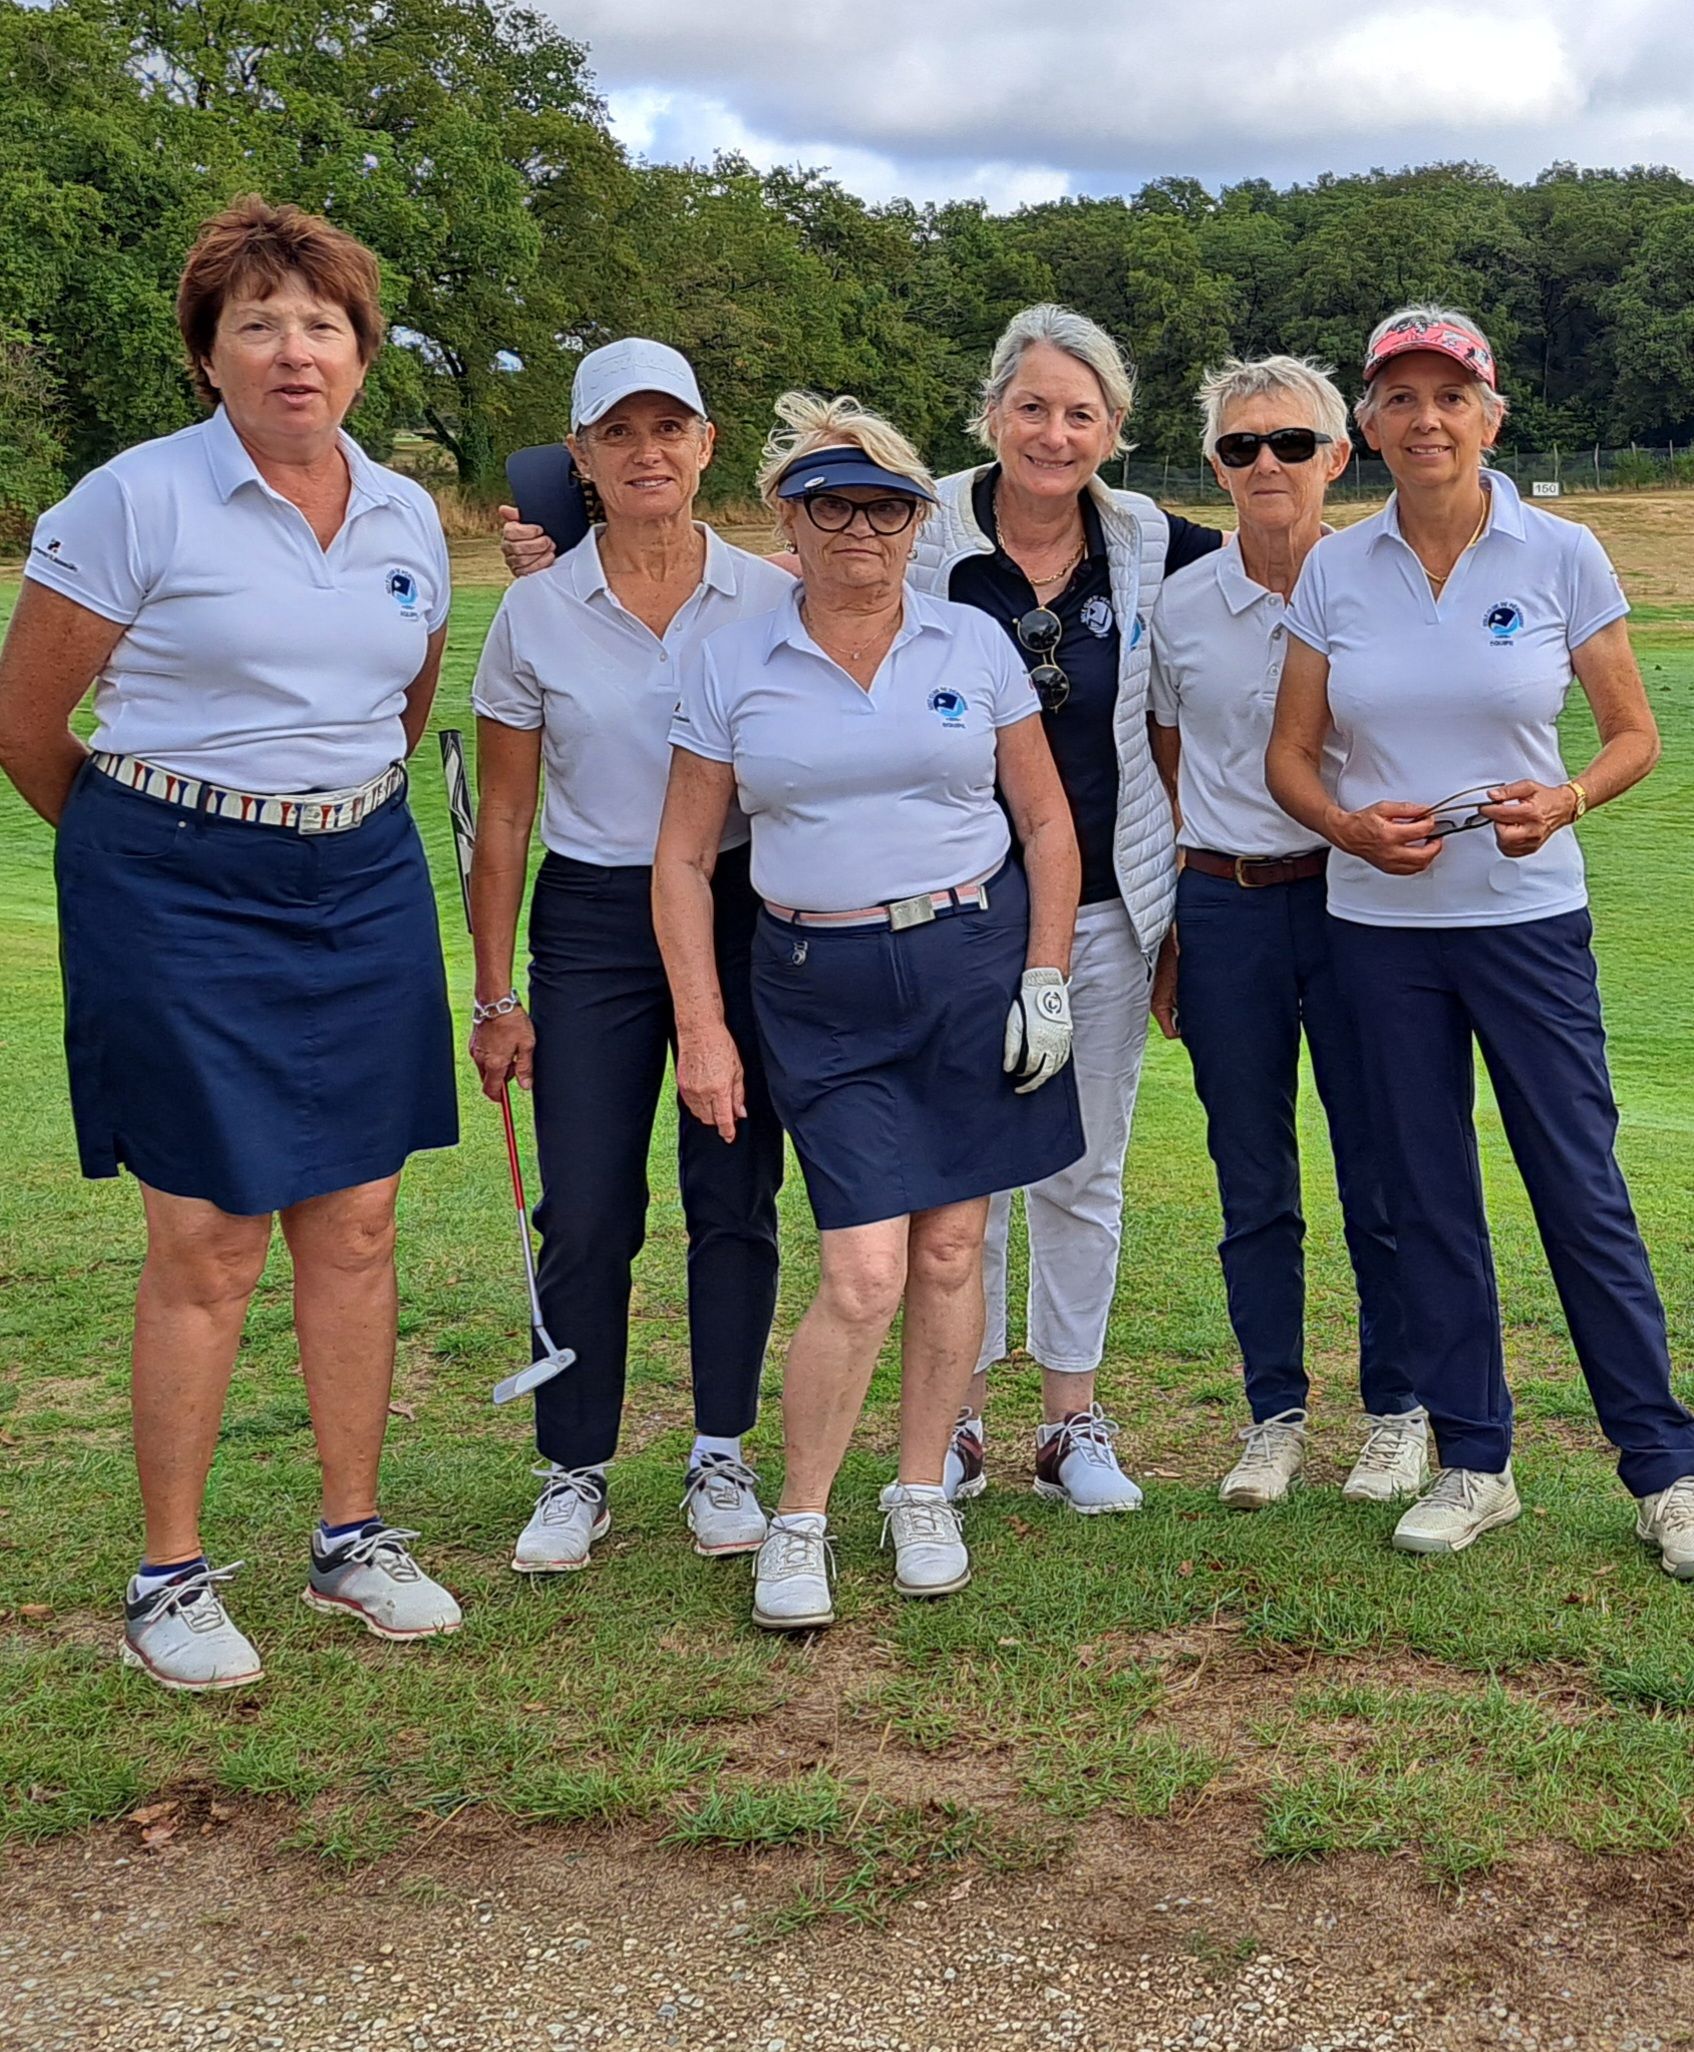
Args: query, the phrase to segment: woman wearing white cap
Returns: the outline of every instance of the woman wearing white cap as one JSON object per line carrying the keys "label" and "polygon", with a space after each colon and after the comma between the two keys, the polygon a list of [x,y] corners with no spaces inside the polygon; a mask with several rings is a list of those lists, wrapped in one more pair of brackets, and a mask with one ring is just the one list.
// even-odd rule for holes
{"label": "woman wearing white cap", "polygon": [[[1510,1147],[1528,1190],[1578,1358],[1626,1485],[1640,1501],[1636,1532],[1675,1576],[1694,1577],[1694,1421],[1672,1395],[1664,1312],[1613,1147],[1618,1120],[1606,1059],[1581,850],[1571,829],[1590,807],[1618,797],[1648,773],[1659,755],[1656,726],[1626,633],[1627,602],[1602,548],[1588,528],[1521,503],[1509,479],[1483,466],[1506,412],[1488,339],[1462,313],[1412,305],[1381,322],[1369,340],[1356,418],[1394,476],[1396,493],[1382,513],[1328,539],[1307,558],[1288,616],[1292,632],[1266,764],[1270,791],[1283,808],[1332,844],[1327,895],[1340,980],[1359,1018],[1415,1386],[1430,1415],[1443,1472],[1397,1524],[1394,1544],[1413,1553],[1453,1553],[1521,1514],[1511,1468],[1512,1414],[1473,1117],[1475,1042],[1483,1051]],[[1602,747],[1578,778],[1567,777],[1556,724],[1574,678],[1590,701]],[[1332,733],[1342,754],[1332,793],[1322,763]]]}
{"label": "woman wearing white cap", "polygon": [[[477,969],[472,1054],[491,1098],[511,1079],[532,1090],[541,1174],[539,1288],[549,1330],[569,1340],[577,1362],[536,1391],[542,1489],[511,1561],[524,1574],[581,1569],[610,1522],[605,1469],[617,1446],[628,1349],[632,1264],[645,1236],[649,1145],[676,1026],[650,911],[651,870],[669,763],[669,728],[684,663],[709,631],[776,605],[792,588],[784,572],[722,542],[693,512],[715,436],[691,365],[663,343],[631,337],[588,353],[573,380],[571,452],[598,505],[599,523],[572,551],[506,592],[475,676],[481,814],[471,881]],[[722,1130],[679,1105],[678,1166],[685,1226],[695,1435],[682,1497],[697,1552],[714,1556],[757,1550],[767,1530],[740,1438],[753,1422],[777,1287],[776,1197],[782,1174],[782,1138],[759,1068],[748,977],[753,918],[745,820],[726,818],[718,844],[715,956],[728,1021],[747,1054],[745,1090]],[[543,858],[530,904],[528,1005],[520,1001],[512,972],[540,781]]]}
{"label": "woman wearing white cap", "polygon": [[[1055,1172],[1082,1152],[1065,987],[1079,878],[1075,839],[1027,674],[1001,631],[978,611],[917,593],[903,583],[914,533],[934,506],[934,487],[906,437],[852,400],[786,394],[759,482],[798,552],[802,576],[777,612],[718,631],[690,661],[672,734],[675,752],[654,877],[655,919],[677,1005],[680,1087],[688,1104],[728,1135],[745,1091],[746,1040],[734,1028],[710,936],[724,871],[718,848],[738,798],[752,825],[753,883],[762,900],[753,963],[754,1002],[772,1096],[797,1148],[820,1235],[820,1286],[793,1339],[784,1381],[785,1475],[780,1511],[759,1557],[753,1618],[768,1629],[806,1629],[832,1621],[825,1514],[883,1340],[904,1300],[899,1474],[883,1498],[901,1593],[937,1597],[966,1584],[969,1558],[943,1484],[949,1432],[982,1339],[981,1250],[990,1193]],[[1024,869],[1008,861],[1010,831],[997,783],[1024,845]]]}

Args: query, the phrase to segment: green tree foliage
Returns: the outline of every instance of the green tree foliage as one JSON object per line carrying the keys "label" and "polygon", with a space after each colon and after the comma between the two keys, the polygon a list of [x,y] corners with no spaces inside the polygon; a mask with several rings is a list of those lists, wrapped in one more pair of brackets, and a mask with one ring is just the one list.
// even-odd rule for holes
{"label": "green tree foliage", "polygon": [[0,521],[12,529],[94,462],[197,417],[172,316],[177,272],[199,222],[236,193],[255,189],[329,213],[379,253],[392,335],[351,425],[381,455],[402,429],[435,440],[473,497],[493,497],[507,451],[566,431],[570,377],[583,350],[625,332],[657,334],[693,356],[721,433],[714,489],[745,495],[776,391],[788,383],[855,393],[897,419],[941,471],[980,457],[965,428],[995,337],[1018,307],[1053,297],[1093,315],[1134,354],[1140,390],[1132,434],[1144,451],[1184,465],[1196,455],[1193,389],[1200,370],[1226,353],[1312,352],[1352,375],[1372,322],[1406,299],[1439,298],[1475,313],[1496,341],[1521,447],[1694,437],[1694,186],[1669,170],[1588,171],[1560,163],[1523,188],[1464,162],[1277,187],[1252,179],[1215,193],[1190,178],[1159,179],[1127,197],[1069,199],[997,217],[979,202],[867,206],[828,177],[795,168],[762,174],[740,157],[674,167],[633,162],[609,133],[583,46],[511,0],[0,0]]}

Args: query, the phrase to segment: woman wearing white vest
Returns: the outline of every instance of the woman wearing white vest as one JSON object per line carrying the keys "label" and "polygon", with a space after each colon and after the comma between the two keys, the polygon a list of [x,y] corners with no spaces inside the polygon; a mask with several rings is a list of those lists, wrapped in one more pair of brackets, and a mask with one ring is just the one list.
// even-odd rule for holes
{"label": "woman wearing white vest", "polygon": [[[1521,503],[1509,479],[1483,466],[1506,413],[1488,340],[1462,313],[1413,305],[1381,322],[1368,343],[1357,419],[1396,481],[1388,507],[1311,551],[1292,599],[1288,650],[1266,765],[1270,791],[1285,810],[1333,844],[1327,885],[1339,977],[1359,1017],[1415,1384],[1432,1422],[1443,1472],[1398,1523],[1393,1542],[1411,1553],[1453,1553],[1521,1514],[1511,1467],[1512,1415],[1474,1122],[1474,1044],[1480,1045],[1591,1395],[1638,1509],[1636,1532],[1674,1576],[1694,1579],[1694,1421],[1673,1396],[1664,1312],[1613,1148],[1618,1119],[1606,1058],[1577,819],[1637,784],[1658,759],[1658,732],[1624,626],[1628,605],[1602,547],[1587,527]],[[1602,746],[1578,777],[1567,776],[1556,724],[1574,680],[1588,698]],[[1332,792],[1322,772],[1331,733],[1342,750]]]}
{"label": "woman wearing white vest", "polygon": [[[134,1446],[146,1525],[145,1555],[126,1595],[123,1658],[170,1689],[219,1691],[258,1679],[261,1659],[221,1602],[232,1567],[212,1567],[201,1547],[200,1510],[247,1308],[278,1222],[294,1263],[294,1329],[322,1467],[322,1519],[310,1542],[306,1602],[397,1640],[456,1630],[460,1611],[377,1514],[377,1485],[396,1343],[395,1200],[406,1155],[457,1139],[450,1022],[429,868],[406,802],[405,760],[422,734],[436,686],[449,608],[448,559],[436,510],[421,486],[373,464],[341,427],[383,338],[375,257],[332,223],[249,195],[206,222],[181,278],[178,320],[205,421],[118,454],[41,518],[0,668],[0,760],[26,800],[54,826],[72,1107],[85,1176],[135,1176],[148,1229],[133,1334]],[[67,724],[93,682],[92,750]]]}
{"label": "woman wearing white vest", "polygon": [[[1152,756],[1148,734],[1149,618],[1165,574],[1221,545],[1221,533],[1165,514],[1148,497],[1107,487],[1097,470],[1125,445],[1123,429],[1134,398],[1131,374],[1111,337],[1079,313],[1044,303],[1018,313],[995,346],[973,427],[995,460],[940,481],[938,510],[913,550],[913,584],[989,612],[1029,665],[1082,853],[1082,887],[1072,966],[1073,1053],[1088,1151],[1076,1163],[1025,1191],[1029,1236],[1028,1347],[1043,1369],[1043,1424],[1037,1436],[1035,1490],[1086,1514],[1134,1509],[1142,1498],[1112,1448],[1117,1429],[1094,1399],[1121,1248],[1124,1164],[1158,957],[1172,920],[1176,873],[1171,811]],[[985,1259],[987,1328],[977,1374],[954,1434],[947,1481],[955,1497],[975,1496],[985,1486],[982,1415],[989,1364],[1007,1353],[1006,1255],[1011,1195],[1002,1192],[991,1208]]]}

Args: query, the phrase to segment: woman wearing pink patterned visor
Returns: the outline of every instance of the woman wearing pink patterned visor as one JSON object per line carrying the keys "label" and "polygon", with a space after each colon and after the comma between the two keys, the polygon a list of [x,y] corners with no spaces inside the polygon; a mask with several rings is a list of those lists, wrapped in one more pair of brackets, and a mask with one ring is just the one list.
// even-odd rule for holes
{"label": "woman wearing pink patterned visor", "polygon": [[[1521,503],[1510,481],[1485,465],[1506,411],[1488,341],[1467,317],[1442,307],[1408,306],[1371,335],[1355,418],[1394,476],[1396,492],[1382,513],[1326,540],[1309,555],[1289,609],[1292,634],[1265,768],[1276,801],[1333,845],[1327,885],[1340,978],[1359,1016],[1407,1327],[1417,1340],[1410,1371],[1434,1430],[1443,1472],[1397,1524],[1394,1544],[1413,1553],[1451,1553],[1521,1514],[1511,1466],[1512,1415],[1473,1116],[1475,1043],[1481,1046],[1514,1159],[1527,1187],[1580,1365],[1638,1511],[1637,1534],[1678,1578],[1694,1578],[1694,1421],[1672,1395],[1664,1313],[1613,1146],[1618,1119],[1606,1059],[1581,848],[1570,829],[1588,808],[1618,797],[1650,772],[1659,736],[1626,634],[1627,603],[1601,545],[1586,527]],[[1602,746],[1576,778],[1566,774],[1556,726],[1574,676],[1590,703]],[[1321,768],[1332,733],[1342,749],[1331,790]]]}

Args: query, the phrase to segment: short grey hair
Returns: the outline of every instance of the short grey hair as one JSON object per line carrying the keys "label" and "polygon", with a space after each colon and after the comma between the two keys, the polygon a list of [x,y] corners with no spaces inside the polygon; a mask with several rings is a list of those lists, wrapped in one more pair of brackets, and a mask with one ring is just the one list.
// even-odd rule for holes
{"label": "short grey hair", "polygon": [[1119,431],[1110,454],[1119,453],[1128,446],[1121,429],[1134,404],[1134,372],[1124,353],[1100,324],[1071,309],[1047,301],[1023,309],[1013,317],[995,345],[979,395],[978,410],[967,423],[969,430],[993,454],[995,448],[988,417],[1003,404],[1027,348],[1045,342],[1069,355],[1093,373],[1099,383],[1109,413],[1120,415]]}
{"label": "short grey hair", "polygon": [[[1461,311],[1433,302],[1417,302],[1398,308],[1373,327],[1365,349],[1366,362],[1389,330],[1404,322],[1425,325],[1445,322],[1476,339],[1499,364],[1491,342],[1477,322]],[[1484,380],[1470,372],[1470,381],[1476,385],[1486,421],[1496,427],[1504,420],[1509,409],[1506,398]],[[1370,381],[1353,408],[1354,418],[1362,427],[1378,410],[1375,393],[1378,380]]]}
{"label": "short grey hair", "polygon": [[1284,395],[1300,403],[1310,418],[1310,424],[1336,444],[1348,442],[1348,406],[1328,367],[1310,358],[1279,354],[1255,359],[1229,358],[1203,375],[1196,397],[1203,419],[1203,454],[1213,456],[1230,409],[1248,399]]}

